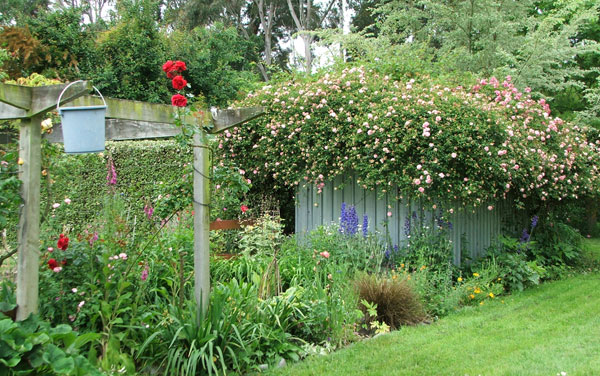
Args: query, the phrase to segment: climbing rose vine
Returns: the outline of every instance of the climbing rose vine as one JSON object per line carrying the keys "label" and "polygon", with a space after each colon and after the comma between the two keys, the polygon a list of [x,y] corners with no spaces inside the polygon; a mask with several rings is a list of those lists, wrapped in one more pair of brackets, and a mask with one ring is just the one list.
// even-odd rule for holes
{"label": "climbing rose vine", "polygon": [[598,192],[599,142],[588,142],[584,130],[553,116],[547,102],[533,99],[526,88],[522,93],[512,84],[510,76],[503,83],[494,78],[479,81],[474,87],[453,87],[434,84],[425,77],[397,81],[362,67],[354,67],[305,81],[295,81],[266,86],[246,98],[239,106],[265,106],[266,114],[243,127],[237,127],[221,135],[217,150],[223,160],[231,158],[245,170],[253,173],[255,183],[291,187],[309,183],[321,190],[325,181],[350,173],[356,173],[358,183],[365,188],[396,191],[398,197],[409,196],[432,202],[454,202],[464,206],[478,206],[509,197],[522,204],[529,200],[550,201],[573,199]]}

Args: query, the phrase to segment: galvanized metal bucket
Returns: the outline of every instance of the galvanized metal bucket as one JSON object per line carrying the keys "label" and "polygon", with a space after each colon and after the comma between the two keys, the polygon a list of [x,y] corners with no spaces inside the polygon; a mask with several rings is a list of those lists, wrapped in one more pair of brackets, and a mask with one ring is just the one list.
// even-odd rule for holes
{"label": "galvanized metal bucket", "polygon": [[59,96],[57,104],[57,109],[61,117],[64,146],[64,152],[72,154],[101,152],[105,150],[105,118],[107,106],[105,101],[102,95],[96,87],[93,87],[102,99],[105,105],[93,106],[67,107],[60,107],[60,100],[63,94],[70,86],[79,81],[75,81],[65,87]]}

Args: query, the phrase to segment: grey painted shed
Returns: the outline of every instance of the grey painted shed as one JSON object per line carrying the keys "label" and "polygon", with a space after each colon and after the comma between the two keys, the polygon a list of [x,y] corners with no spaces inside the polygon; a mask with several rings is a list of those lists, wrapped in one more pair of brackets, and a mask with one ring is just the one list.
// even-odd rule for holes
{"label": "grey painted shed", "polygon": [[[322,186],[320,194],[316,186],[312,185],[299,186],[296,193],[295,232],[301,236],[321,226],[339,222],[342,202],[355,207],[360,220],[367,213],[369,220],[369,231],[383,230],[386,222],[392,243],[402,245],[408,241],[404,228],[406,220],[416,214],[421,224],[433,226],[439,211],[425,208],[418,200],[400,199],[397,187],[379,187],[374,190],[366,190],[357,183],[354,174],[343,177],[338,177]],[[468,256],[474,259],[484,255],[486,250],[510,223],[514,223],[515,213],[512,205],[505,201],[499,203],[483,205],[475,209],[458,209],[446,219],[452,224],[449,236],[454,248],[453,260],[456,265],[460,264],[461,256]],[[450,204],[445,204],[444,208],[451,208]],[[493,206],[492,210],[487,209],[489,205]]]}

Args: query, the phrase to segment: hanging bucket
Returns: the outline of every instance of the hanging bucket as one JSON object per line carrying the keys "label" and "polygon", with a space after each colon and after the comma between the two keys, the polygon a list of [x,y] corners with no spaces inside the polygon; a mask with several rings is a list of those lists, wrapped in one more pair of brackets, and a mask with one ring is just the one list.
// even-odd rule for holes
{"label": "hanging bucket", "polygon": [[59,96],[57,104],[57,109],[61,117],[64,146],[64,152],[72,154],[101,152],[105,150],[105,118],[107,106],[105,101],[102,95],[96,87],[93,87],[102,99],[105,105],[95,106],[67,107],[60,107],[60,100],[63,94],[70,86],[79,81],[75,81],[65,87]]}

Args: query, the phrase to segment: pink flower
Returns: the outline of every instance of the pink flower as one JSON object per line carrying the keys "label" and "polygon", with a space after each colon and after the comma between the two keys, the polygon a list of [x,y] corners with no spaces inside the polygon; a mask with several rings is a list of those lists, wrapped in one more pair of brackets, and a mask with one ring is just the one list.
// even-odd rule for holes
{"label": "pink flower", "polygon": [[72,201],[68,198],[65,198],[64,201],[66,204],[70,204],[71,202]]}
{"label": "pink flower", "polygon": [[490,205],[486,208],[491,211],[491,209],[492,211],[494,207],[491,205]]}
{"label": "pink flower", "polygon": [[324,257],[324,258],[328,259],[330,256],[329,252],[325,251],[321,251],[323,252],[320,252],[320,256]]}
{"label": "pink flower", "polygon": [[387,214],[388,217],[391,217],[392,216],[392,212],[390,211],[388,211]]}
{"label": "pink flower", "polygon": [[140,277],[142,281],[146,281],[148,277],[149,271],[149,270],[148,266],[145,266],[144,270],[142,272]]}
{"label": "pink flower", "polygon": [[59,203],[55,203],[51,206],[55,209],[57,208],[61,206],[60,205]]}
{"label": "pink flower", "polygon": [[419,192],[423,193],[425,191],[424,187],[419,187],[418,190]]}
{"label": "pink flower", "polygon": [[242,212],[243,213],[244,213],[249,209],[248,206],[244,205],[243,204],[240,208]]}

